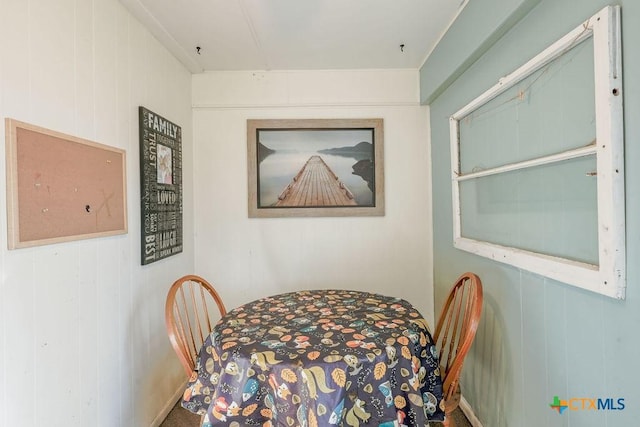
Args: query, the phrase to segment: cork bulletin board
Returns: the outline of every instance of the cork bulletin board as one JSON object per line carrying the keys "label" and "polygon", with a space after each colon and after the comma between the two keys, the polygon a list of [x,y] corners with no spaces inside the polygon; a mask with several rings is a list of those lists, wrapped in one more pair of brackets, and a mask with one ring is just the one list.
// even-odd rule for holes
{"label": "cork bulletin board", "polygon": [[140,105],[139,110],[141,200],[141,264],[145,265],[181,253],[183,248],[183,210],[182,187],[182,134],[181,127]]}
{"label": "cork bulletin board", "polygon": [[5,122],[7,177],[8,248],[13,249],[83,239],[127,233],[125,159],[126,154],[123,150],[7,118]]}

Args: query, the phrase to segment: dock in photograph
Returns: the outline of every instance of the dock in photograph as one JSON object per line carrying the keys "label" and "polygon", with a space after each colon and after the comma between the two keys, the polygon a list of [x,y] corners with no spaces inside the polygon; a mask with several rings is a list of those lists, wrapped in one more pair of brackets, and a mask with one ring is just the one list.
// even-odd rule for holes
{"label": "dock in photograph", "polygon": [[301,207],[334,206],[353,206],[357,204],[351,191],[340,181],[338,177],[322,159],[320,156],[315,155],[310,157],[298,173],[282,192],[278,197],[275,207]]}

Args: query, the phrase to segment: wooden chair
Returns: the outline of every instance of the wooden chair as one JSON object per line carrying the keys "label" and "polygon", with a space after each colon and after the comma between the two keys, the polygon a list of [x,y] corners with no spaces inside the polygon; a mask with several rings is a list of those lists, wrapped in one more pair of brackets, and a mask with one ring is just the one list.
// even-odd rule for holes
{"label": "wooden chair", "polygon": [[468,272],[460,276],[452,288],[441,312],[433,338],[439,351],[439,358],[442,376],[446,418],[443,426],[455,427],[452,415],[453,411],[459,406],[460,398],[459,379],[465,357],[473,342],[479,322],[482,310],[483,296],[481,279],[476,275]]}
{"label": "wooden chair", "polygon": [[214,323],[215,305],[220,316],[226,315],[226,309],[220,296],[210,283],[198,276],[192,275],[187,275],[175,281],[168,292],[165,308],[165,321],[169,339],[181,362],[189,378],[195,370],[196,359],[199,351],[206,338],[212,330]]}

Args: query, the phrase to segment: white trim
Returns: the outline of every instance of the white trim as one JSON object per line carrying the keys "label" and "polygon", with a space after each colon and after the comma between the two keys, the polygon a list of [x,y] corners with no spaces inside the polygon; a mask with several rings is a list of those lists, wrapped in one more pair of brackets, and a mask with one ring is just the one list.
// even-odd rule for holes
{"label": "white trim", "polygon": [[[450,118],[451,162],[454,247],[526,270],[581,288],[619,299],[625,299],[626,284],[624,162],[621,42],[620,6],[608,6],[564,36],[518,69],[501,79],[492,87],[458,111]],[[554,163],[588,155],[595,155],[597,166],[598,258],[597,265],[589,264],[463,237],[461,231],[460,182],[520,169]],[[595,88],[596,141],[583,147],[539,158],[526,160],[481,171],[462,174],[460,162],[460,136],[459,121],[510,88],[564,54],[570,49],[591,36],[593,39]]]}
{"label": "white trim", "polygon": [[586,156],[596,154],[595,142],[587,146],[576,149],[568,150],[563,152],[548,156],[533,159],[514,163],[498,167],[486,169],[478,172],[466,173],[467,174],[462,173],[459,175],[457,180],[460,182],[465,180],[478,178],[527,168],[534,167],[557,162]]}
{"label": "white trim", "polygon": [[460,401],[459,406],[461,410],[469,421],[472,427],[483,427],[480,421],[476,416],[471,406],[462,395]]}
{"label": "white trim", "polygon": [[205,110],[232,110],[281,109],[304,108],[336,108],[383,107],[387,108],[400,107],[423,107],[420,103],[411,101],[403,102],[384,101],[380,102],[350,102],[338,103],[331,101],[332,102],[303,103],[279,104],[275,103],[271,104],[224,104],[202,103],[196,103],[192,104],[192,109]]}
{"label": "white trim", "polygon": [[451,28],[454,23],[459,17],[462,12],[469,2],[469,0],[463,0],[461,4],[458,7],[458,9],[445,29],[441,33],[437,40],[435,42],[432,47],[421,62],[418,69],[422,69],[429,58],[434,51]]}
{"label": "white trim", "polygon": [[176,391],[168,401],[166,402],[161,411],[150,424],[150,427],[159,427],[162,423],[167,417],[173,408],[184,393],[188,380],[184,380]]}

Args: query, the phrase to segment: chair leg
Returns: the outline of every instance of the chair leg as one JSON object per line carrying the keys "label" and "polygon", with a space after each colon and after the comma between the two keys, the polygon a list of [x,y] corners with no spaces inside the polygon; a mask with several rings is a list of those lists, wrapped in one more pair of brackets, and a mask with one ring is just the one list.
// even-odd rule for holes
{"label": "chair leg", "polygon": [[453,410],[450,412],[446,412],[445,415],[445,419],[443,423],[443,426],[446,427],[456,427],[455,420],[454,422],[453,415]]}
{"label": "chair leg", "polygon": [[443,424],[446,427],[457,427],[453,418],[453,413],[459,406],[461,398],[461,393],[459,385],[457,385],[455,393],[447,400],[445,400],[445,420]]}

